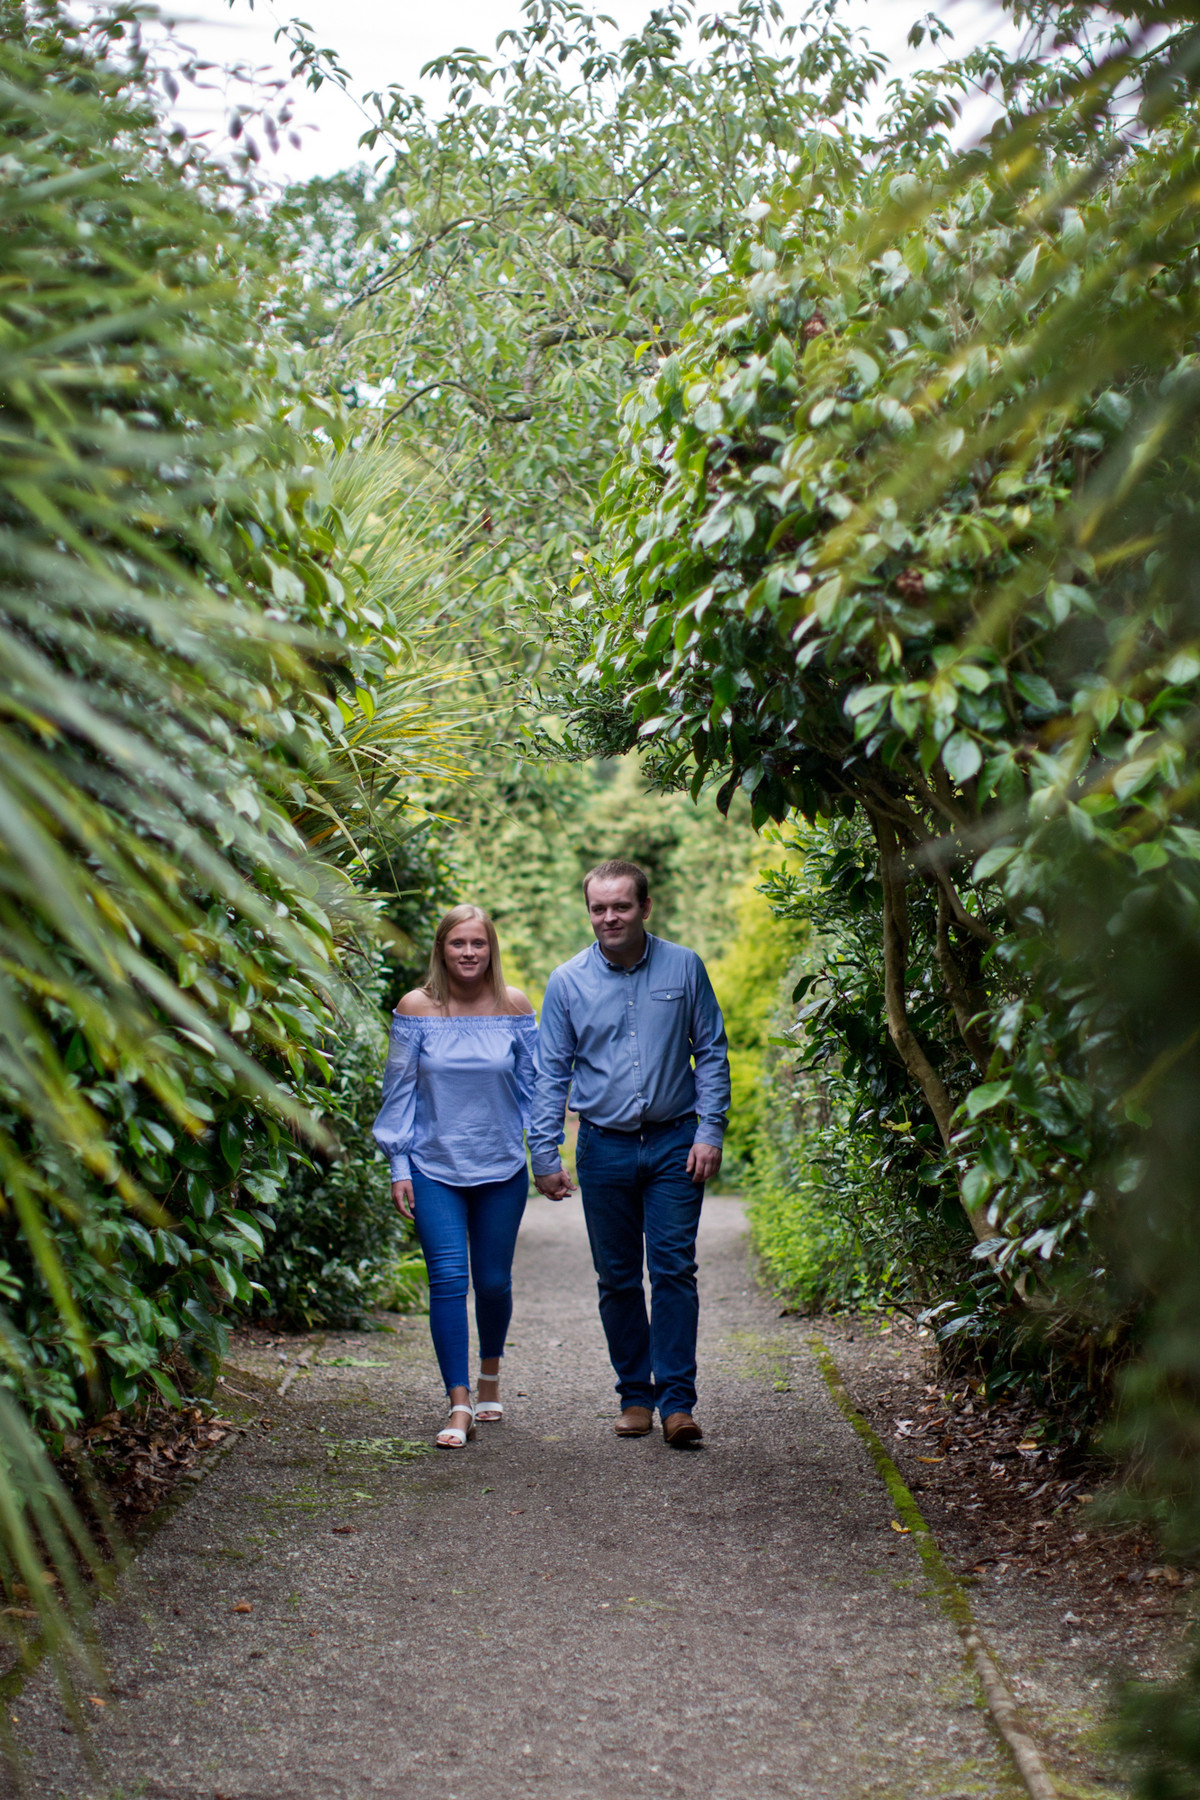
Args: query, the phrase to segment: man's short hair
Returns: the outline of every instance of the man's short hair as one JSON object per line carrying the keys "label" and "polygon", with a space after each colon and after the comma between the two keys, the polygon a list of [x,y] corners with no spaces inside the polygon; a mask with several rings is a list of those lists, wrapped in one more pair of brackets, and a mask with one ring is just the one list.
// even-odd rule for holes
{"label": "man's short hair", "polygon": [[649,883],[646,874],[637,864],[621,859],[609,859],[595,866],[583,877],[583,894],[587,903],[589,883],[594,879],[606,880],[619,879],[628,879],[633,881],[639,906],[644,906],[649,896]]}

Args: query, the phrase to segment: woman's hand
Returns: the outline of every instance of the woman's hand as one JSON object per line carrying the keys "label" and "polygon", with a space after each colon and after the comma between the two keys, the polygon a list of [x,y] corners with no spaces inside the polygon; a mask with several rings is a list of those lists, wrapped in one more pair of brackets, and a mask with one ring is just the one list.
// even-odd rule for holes
{"label": "woman's hand", "polygon": [[414,1197],[412,1184],[411,1180],[399,1180],[392,1183],[392,1198],[397,1211],[402,1217],[411,1222],[413,1218]]}

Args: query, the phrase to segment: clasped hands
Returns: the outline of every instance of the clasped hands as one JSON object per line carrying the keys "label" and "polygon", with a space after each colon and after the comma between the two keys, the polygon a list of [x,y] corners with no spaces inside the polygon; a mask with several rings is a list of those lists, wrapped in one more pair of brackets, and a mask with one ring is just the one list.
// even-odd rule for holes
{"label": "clasped hands", "polygon": [[[695,1184],[703,1184],[714,1178],[719,1171],[722,1159],[722,1148],[696,1141],[690,1149],[685,1170]],[[566,1170],[561,1168],[550,1173],[534,1176],[534,1184],[539,1192],[551,1201],[561,1201],[574,1191],[575,1184]],[[413,1190],[411,1180],[400,1180],[392,1183],[392,1198],[397,1211],[410,1222],[413,1217]]]}
{"label": "clasped hands", "polygon": [[[690,1149],[685,1170],[695,1184],[702,1184],[714,1178],[719,1171],[722,1159],[721,1147],[695,1142]],[[565,1169],[561,1168],[547,1174],[533,1176],[538,1191],[552,1201],[562,1201],[573,1191],[575,1184]]]}

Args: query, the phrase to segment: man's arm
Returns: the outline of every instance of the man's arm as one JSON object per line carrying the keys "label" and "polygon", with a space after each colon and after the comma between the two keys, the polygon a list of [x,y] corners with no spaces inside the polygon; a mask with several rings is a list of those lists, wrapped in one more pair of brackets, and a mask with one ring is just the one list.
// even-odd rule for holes
{"label": "man's arm", "polygon": [[550,1199],[563,1199],[574,1185],[562,1167],[559,1149],[564,1137],[564,1118],[574,1061],[575,1041],[564,985],[555,971],[547,983],[538,1040],[536,1080],[528,1139],[535,1186]]}
{"label": "man's arm", "polygon": [[720,1168],[724,1133],[727,1122],[731,1091],[727,1041],[721,1011],[703,963],[697,957],[690,1026],[692,1058],[694,1067],[698,1124],[696,1137],[688,1161],[688,1172],[697,1183],[712,1179]]}

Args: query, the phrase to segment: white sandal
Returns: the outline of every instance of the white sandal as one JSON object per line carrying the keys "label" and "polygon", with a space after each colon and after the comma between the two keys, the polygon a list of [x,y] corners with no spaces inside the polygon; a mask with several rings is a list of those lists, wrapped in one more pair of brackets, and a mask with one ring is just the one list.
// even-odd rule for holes
{"label": "white sandal", "polygon": [[[504,1409],[499,1397],[490,1400],[482,1398],[477,1392],[475,1415],[476,1420],[481,1423],[490,1422],[498,1422],[502,1419]],[[494,1375],[487,1375],[480,1371],[479,1381],[499,1382],[501,1378],[499,1371]]]}
{"label": "white sandal", "polygon": [[466,1414],[470,1420],[466,1429],[449,1425],[436,1435],[436,1447],[451,1449],[463,1449],[468,1440],[476,1437],[475,1408],[468,1402],[451,1405],[449,1416],[452,1420],[455,1414]]}

